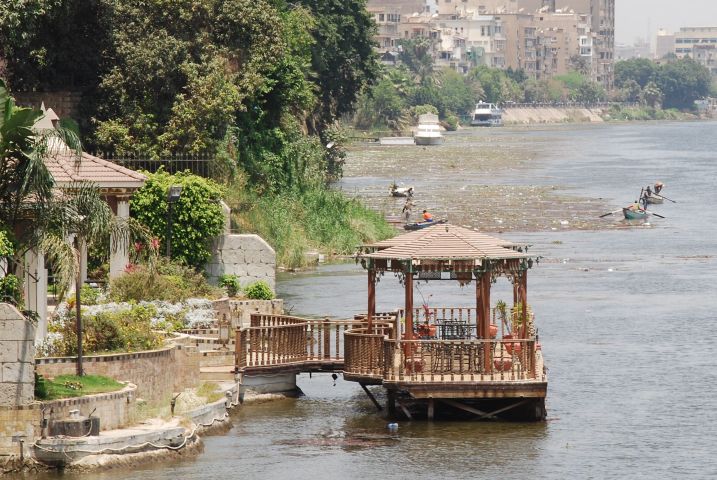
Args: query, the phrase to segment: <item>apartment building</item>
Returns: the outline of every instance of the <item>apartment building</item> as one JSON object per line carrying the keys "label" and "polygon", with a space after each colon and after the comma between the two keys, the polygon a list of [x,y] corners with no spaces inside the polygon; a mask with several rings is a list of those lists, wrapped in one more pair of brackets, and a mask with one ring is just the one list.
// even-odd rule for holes
{"label": "apartment building", "polygon": [[614,43],[614,0],[563,0],[560,11],[555,9],[555,0],[369,0],[368,7],[376,20],[379,31],[377,38],[379,49],[395,48],[399,38],[428,37],[434,42],[433,54],[437,65],[464,71],[474,65],[486,65],[499,68],[522,69],[531,78],[542,78],[564,73],[573,68],[571,59],[577,56],[582,58],[581,65],[587,65],[591,78],[610,89],[613,81]]}
{"label": "apartment building", "polygon": [[693,59],[710,70],[712,75],[717,76],[717,27],[683,27],[677,32],[672,34],[662,29],[658,30],[656,46],[656,58],[660,59],[671,53],[680,58],[689,57]]}

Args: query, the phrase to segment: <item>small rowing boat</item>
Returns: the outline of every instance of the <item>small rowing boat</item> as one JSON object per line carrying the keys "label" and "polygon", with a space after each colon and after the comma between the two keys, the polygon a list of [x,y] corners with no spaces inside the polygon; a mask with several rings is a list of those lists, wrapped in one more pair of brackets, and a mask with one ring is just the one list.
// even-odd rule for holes
{"label": "small rowing boat", "polygon": [[648,214],[646,210],[640,208],[628,207],[624,207],[622,210],[626,220],[643,220],[647,218]]}
{"label": "small rowing boat", "polygon": [[429,227],[433,225],[443,224],[447,222],[447,220],[443,219],[442,220],[432,221],[428,221],[413,223],[411,223],[404,225],[404,229],[409,231],[414,230],[418,230]]}
{"label": "small rowing boat", "polygon": [[394,183],[390,187],[390,194],[394,197],[412,197],[415,189],[411,186],[407,187],[400,187]]}

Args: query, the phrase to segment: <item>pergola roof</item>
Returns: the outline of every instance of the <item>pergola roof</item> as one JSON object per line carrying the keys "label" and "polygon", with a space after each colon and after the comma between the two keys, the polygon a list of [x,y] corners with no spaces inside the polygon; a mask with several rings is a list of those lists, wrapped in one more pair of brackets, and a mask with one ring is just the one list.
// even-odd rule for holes
{"label": "pergola roof", "polygon": [[65,146],[52,147],[45,159],[45,164],[52,175],[57,185],[61,187],[76,181],[89,181],[95,183],[100,188],[126,188],[133,189],[140,188],[147,179],[143,174],[83,152],[80,157]]}
{"label": "pergola roof", "polygon": [[529,258],[528,254],[512,249],[518,245],[470,229],[449,224],[438,224],[420,230],[401,235],[391,239],[364,246],[374,252],[361,255],[361,258],[395,260],[479,260],[522,259]]}

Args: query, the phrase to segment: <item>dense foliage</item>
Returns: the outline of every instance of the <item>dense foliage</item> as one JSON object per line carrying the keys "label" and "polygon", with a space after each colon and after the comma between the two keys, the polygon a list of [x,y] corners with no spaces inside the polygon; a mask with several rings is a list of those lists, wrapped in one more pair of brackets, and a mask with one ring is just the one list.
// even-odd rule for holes
{"label": "dense foliage", "polygon": [[125,274],[112,280],[110,291],[110,299],[116,302],[135,302],[161,300],[161,301],[178,302],[197,297],[219,297],[219,291],[208,284],[204,276],[191,268],[180,264],[169,262],[165,260],[159,260],[154,270],[148,267],[136,265],[127,270]]}
{"label": "dense foliage", "polygon": [[671,59],[658,63],[645,59],[633,59],[617,62],[615,66],[615,84],[621,91],[623,96],[628,99],[638,99],[642,102],[653,107],[665,106],[665,108],[694,109],[694,101],[710,95],[712,80],[708,69],[688,57],[681,59]]}
{"label": "dense foliage", "polygon": [[173,175],[161,170],[155,173],[147,175],[147,181],[133,196],[130,203],[131,215],[147,227],[155,237],[160,239],[160,247],[164,248],[168,233],[169,210],[168,195],[170,186],[177,185],[182,187],[180,198],[172,207],[172,226],[171,249],[172,258],[198,268],[204,265],[211,255],[209,242],[223,231],[224,217],[220,203],[224,190],[221,186],[210,180],[185,172]]}
{"label": "dense foliage", "polygon": [[558,102],[576,102],[589,103],[607,100],[607,94],[601,86],[591,81],[582,73],[576,71],[548,80],[529,79],[523,71],[503,70],[482,66],[474,67],[465,76],[451,69],[434,70],[430,54],[428,39],[402,40],[401,66],[385,69],[378,83],[360,99],[354,119],[354,126],[359,129],[402,130],[416,122],[416,108],[433,107],[448,130],[457,127],[458,116],[469,114],[477,101],[481,100],[498,104],[513,102],[539,103]]}

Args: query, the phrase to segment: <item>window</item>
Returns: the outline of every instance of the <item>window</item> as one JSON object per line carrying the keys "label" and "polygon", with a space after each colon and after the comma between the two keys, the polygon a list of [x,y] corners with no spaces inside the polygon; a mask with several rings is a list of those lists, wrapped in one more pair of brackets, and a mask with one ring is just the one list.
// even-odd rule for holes
{"label": "window", "polygon": [[379,19],[378,22],[383,22],[384,20],[384,16],[385,18],[384,14],[380,14],[378,15]]}

